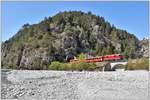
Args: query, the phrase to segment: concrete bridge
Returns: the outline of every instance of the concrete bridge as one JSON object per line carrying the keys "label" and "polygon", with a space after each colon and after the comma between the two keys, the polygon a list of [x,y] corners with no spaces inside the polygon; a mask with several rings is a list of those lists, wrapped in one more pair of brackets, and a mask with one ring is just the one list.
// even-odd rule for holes
{"label": "concrete bridge", "polygon": [[111,69],[115,67],[113,66],[120,65],[126,65],[128,63],[126,62],[111,62],[110,65],[111,65]]}
{"label": "concrete bridge", "polygon": [[114,67],[117,65],[126,65],[127,63],[128,62],[124,62],[120,61],[121,62],[112,62],[108,63],[104,66],[103,71],[111,71],[116,69]]}

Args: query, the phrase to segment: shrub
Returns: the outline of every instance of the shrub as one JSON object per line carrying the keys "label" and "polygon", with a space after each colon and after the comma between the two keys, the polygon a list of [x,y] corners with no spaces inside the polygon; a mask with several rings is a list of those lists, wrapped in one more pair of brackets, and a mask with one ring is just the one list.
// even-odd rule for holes
{"label": "shrub", "polygon": [[76,70],[80,71],[85,70],[91,71],[96,69],[96,64],[94,63],[80,62],[76,64],[70,64],[70,69],[72,70]]}
{"label": "shrub", "polygon": [[61,63],[60,71],[61,70],[70,70],[70,68],[69,64],[65,63]]}
{"label": "shrub", "polygon": [[78,59],[82,59],[87,58],[84,56],[86,55],[82,53],[78,55]]}
{"label": "shrub", "polygon": [[91,71],[96,69],[96,64],[94,63],[81,62],[76,64],[65,63],[61,63],[57,61],[55,61],[51,63],[48,68],[50,70],[69,70],[67,71],[72,70],[73,71],[74,70],[79,71],[86,70]]}
{"label": "shrub", "polygon": [[86,70],[88,69],[89,65],[89,64],[85,62],[81,62],[77,64],[77,67],[79,71]]}
{"label": "shrub", "polygon": [[61,66],[62,68],[62,63],[58,62],[59,61],[55,61],[51,63],[48,68],[51,70],[58,70],[62,69]]}
{"label": "shrub", "polygon": [[92,71],[97,69],[97,67],[96,63],[89,63],[88,70],[88,71]]}
{"label": "shrub", "polygon": [[69,64],[65,63],[62,63],[58,61],[54,61],[49,65],[48,69],[51,70],[70,70],[70,68]]}
{"label": "shrub", "polygon": [[135,60],[131,59],[129,60],[127,65],[126,68],[128,70],[149,70],[149,59],[147,58],[142,58]]}

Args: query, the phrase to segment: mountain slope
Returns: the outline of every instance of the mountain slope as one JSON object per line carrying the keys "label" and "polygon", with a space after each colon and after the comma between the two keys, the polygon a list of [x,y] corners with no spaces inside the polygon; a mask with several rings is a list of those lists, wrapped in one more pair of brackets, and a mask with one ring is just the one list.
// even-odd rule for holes
{"label": "mountain slope", "polygon": [[76,56],[81,53],[89,53],[94,56],[101,55],[120,53],[124,54],[130,57],[134,57],[138,56],[134,53],[138,50],[138,44],[139,40],[132,34],[129,33],[124,30],[118,29],[113,25],[112,25],[103,18],[92,14],[91,12],[86,13],[79,11],[71,11],[69,12],[61,12],[52,17],[45,18],[44,20],[37,24],[30,25],[28,24],[23,25],[23,27],[11,38],[3,43],[2,44],[2,68],[7,68],[30,69],[47,69],[47,66],[51,61],[56,60],[63,62],[72,57],[71,55],[75,55]]}

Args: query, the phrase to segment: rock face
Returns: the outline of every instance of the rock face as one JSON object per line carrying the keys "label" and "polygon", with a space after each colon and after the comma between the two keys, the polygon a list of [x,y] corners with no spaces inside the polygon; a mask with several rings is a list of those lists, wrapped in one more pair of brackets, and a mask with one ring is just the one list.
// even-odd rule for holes
{"label": "rock face", "polygon": [[6,68],[29,69],[47,69],[48,64],[49,65],[51,61],[58,60],[56,61],[66,62],[66,58],[68,58],[69,54],[77,56],[78,54],[83,53],[89,53],[93,55],[91,56],[104,55],[109,54],[120,53],[124,54],[130,57],[133,57],[135,52],[138,50],[139,45],[139,41],[134,35],[129,33],[124,30],[117,29],[116,27],[112,26],[106,21],[105,21],[103,17],[96,16],[90,13],[86,13],[75,11],[71,11],[73,12],[61,12],[56,15],[55,16],[46,18],[42,21],[37,24],[30,25],[28,24],[23,25],[23,27],[11,38],[3,43],[2,44],[2,68]]}
{"label": "rock face", "polygon": [[149,39],[143,39],[143,40],[139,42],[140,48],[139,53],[144,57],[149,57]]}
{"label": "rock face", "polygon": [[22,55],[21,56],[20,54],[21,58],[18,68],[20,69],[24,68],[22,69],[46,69],[46,65],[44,65],[44,61],[46,63],[50,62],[50,60],[48,54],[47,55],[48,49],[46,48],[36,48],[38,49],[25,48],[23,51]]}

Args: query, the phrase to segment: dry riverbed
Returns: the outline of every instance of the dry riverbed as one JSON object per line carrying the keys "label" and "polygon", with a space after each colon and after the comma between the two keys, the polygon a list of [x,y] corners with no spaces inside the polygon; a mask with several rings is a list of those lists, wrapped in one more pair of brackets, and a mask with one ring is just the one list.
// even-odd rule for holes
{"label": "dry riverbed", "polygon": [[11,71],[7,71],[2,73],[2,78],[1,97],[4,99],[29,99],[27,100],[34,99],[41,99],[39,100],[46,99],[67,100],[86,100],[87,98],[91,100],[99,99],[104,98],[142,98],[148,98],[148,71],[137,71],[105,72],[83,72],[51,71],[39,71],[17,70],[13,70]]}

